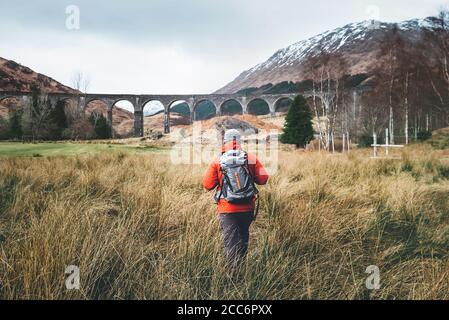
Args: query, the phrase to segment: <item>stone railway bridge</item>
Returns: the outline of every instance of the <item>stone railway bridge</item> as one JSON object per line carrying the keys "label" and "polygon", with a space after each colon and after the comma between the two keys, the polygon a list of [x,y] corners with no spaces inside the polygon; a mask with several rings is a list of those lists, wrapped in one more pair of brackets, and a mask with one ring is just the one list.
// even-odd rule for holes
{"label": "stone railway bridge", "polygon": [[[266,102],[269,108],[270,114],[274,117],[276,110],[276,105],[280,100],[287,99],[293,99],[297,94],[250,95],[230,94],[205,94],[183,95],[144,95],[122,94],[87,94],[51,93],[45,94],[52,104],[56,103],[58,100],[65,101],[73,101],[84,111],[89,103],[93,101],[99,101],[107,104],[107,120],[112,127],[112,111],[116,103],[123,101],[128,101],[133,105],[134,111],[134,137],[142,137],[144,133],[144,117],[143,110],[146,104],[153,101],[159,101],[164,107],[164,133],[170,133],[170,110],[173,105],[178,102],[184,102],[188,105],[190,112],[190,118],[191,122],[195,120],[195,110],[201,102],[208,101],[214,105],[217,117],[221,115],[225,104],[230,101],[235,101],[239,103],[242,109],[242,114],[248,114],[248,107],[250,103],[256,100],[261,100]],[[14,98],[22,101],[24,105],[31,99],[31,92],[10,92],[0,91],[0,101],[7,98]],[[303,93],[306,97],[312,95],[309,93]]]}

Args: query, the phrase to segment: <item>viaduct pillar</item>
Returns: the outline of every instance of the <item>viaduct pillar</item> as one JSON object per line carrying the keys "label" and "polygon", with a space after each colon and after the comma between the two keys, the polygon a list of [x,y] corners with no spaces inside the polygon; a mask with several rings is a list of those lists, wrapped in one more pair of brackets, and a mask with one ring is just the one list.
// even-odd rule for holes
{"label": "viaduct pillar", "polygon": [[276,114],[275,109],[276,108],[275,105],[275,101],[267,101],[268,103],[271,117],[275,117]]}
{"label": "viaduct pillar", "polygon": [[134,137],[143,137],[144,135],[144,120],[143,111],[139,110],[141,111],[134,111]]}
{"label": "viaduct pillar", "polygon": [[113,111],[112,109],[108,109],[107,114],[107,120],[109,125],[112,126],[113,122]]}
{"label": "viaduct pillar", "polygon": [[107,112],[107,122],[110,127],[110,132],[111,130],[110,134],[111,132],[110,136],[113,137],[113,112],[112,107],[109,107],[108,105]]}
{"label": "viaduct pillar", "polygon": [[242,99],[238,102],[241,104],[242,108],[242,114],[244,115],[248,114],[248,102],[246,97],[242,97]]}
{"label": "viaduct pillar", "polygon": [[167,107],[164,111],[164,133],[166,134],[170,133],[170,121],[169,112],[170,112],[168,108]]}

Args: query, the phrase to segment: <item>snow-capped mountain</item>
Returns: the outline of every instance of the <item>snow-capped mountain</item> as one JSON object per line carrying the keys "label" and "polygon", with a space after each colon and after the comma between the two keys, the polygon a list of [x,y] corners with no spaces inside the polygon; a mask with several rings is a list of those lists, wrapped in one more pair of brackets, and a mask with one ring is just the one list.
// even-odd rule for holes
{"label": "snow-capped mountain", "polygon": [[240,74],[236,79],[216,92],[221,93],[231,93],[247,88],[257,88],[270,83],[275,84],[285,81],[299,82],[310,79],[310,72],[305,65],[309,58],[318,56],[324,53],[332,55],[340,55],[346,62],[347,66],[346,75],[369,74],[382,67],[380,63],[378,52],[387,33],[395,29],[408,44],[410,48],[414,48],[414,43],[423,40],[424,34],[431,32],[441,27],[442,21],[434,16],[423,19],[415,19],[397,23],[386,23],[372,20],[349,24],[343,27],[328,31],[306,40],[300,41],[286,48],[279,50],[267,60]]}

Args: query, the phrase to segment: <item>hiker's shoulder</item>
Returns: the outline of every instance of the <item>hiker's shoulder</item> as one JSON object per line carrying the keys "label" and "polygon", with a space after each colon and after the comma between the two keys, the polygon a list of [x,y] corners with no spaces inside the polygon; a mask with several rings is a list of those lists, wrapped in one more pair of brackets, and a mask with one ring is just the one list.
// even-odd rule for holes
{"label": "hiker's shoulder", "polygon": [[211,165],[217,166],[215,165],[219,165],[220,157],[221,156],[216,155],[212,158]]}
{"label": "hiker's shoulder", "polygon": [[255,164],[257,162],[257,158],[256,155],[246,151],[245,152],[247,155],[248,160],[250,164]]}

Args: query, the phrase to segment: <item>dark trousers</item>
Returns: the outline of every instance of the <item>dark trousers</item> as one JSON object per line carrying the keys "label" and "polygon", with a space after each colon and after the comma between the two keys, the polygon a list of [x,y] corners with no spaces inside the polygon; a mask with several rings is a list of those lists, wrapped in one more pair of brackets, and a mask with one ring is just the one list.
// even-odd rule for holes
{"label": "dark trousers", "polygon": [[225,250],[225,255],[228,266],[233,269],[239,268],[246,256],[248,247],[249,237],[249,228],[253,220],[253,211],[248,213],[239,213],[221,214],[219,215],[220,221],[220,226],[223,238]]}

